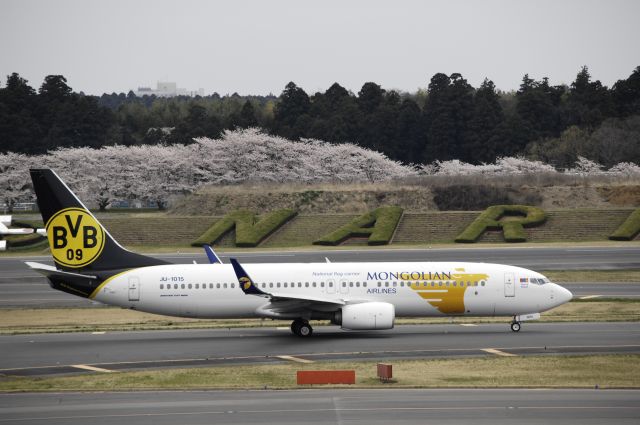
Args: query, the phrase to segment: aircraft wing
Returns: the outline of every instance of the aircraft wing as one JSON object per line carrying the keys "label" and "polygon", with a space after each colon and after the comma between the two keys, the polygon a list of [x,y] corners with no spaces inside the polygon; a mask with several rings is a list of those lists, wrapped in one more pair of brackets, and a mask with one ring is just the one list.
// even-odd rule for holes
{"label": "aircraft wing", "polygon": [[237,260],[232,258],[230,259],[239,282],[239,286],[245,294],[263,297],[270,301],[255,312],[264,316],[276,318],[298,317],[299,313],[310,310],[332,311],[346,304],[345,300],[313,297],[297,294],[288,294],[285,292],[266,292],[260,289],[252,280]]}

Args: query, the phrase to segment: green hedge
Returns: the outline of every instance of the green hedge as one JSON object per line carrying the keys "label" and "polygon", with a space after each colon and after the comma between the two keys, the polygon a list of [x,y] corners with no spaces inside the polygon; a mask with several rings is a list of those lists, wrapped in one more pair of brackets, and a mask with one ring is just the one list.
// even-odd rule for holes
{"label": "green hedge", "polygon": [[616,230],[613,234],[609,236],[609,240],[625,241],[629,241],[634,239],[640,232],[640,207],[632,212],[622,224]]}
{"label": "green hedge", "polygon": [[403,213],[403,209],[395,206],[387,206],[378,208],[359,217],[353,220],[349,223],[313,242],[313,244],[319,245],[329,245],[334,246],[339,244],[352,237],[368,237],[368,245],[382,245],[389,244],[401,217]]}
{"label": "green hedge", "polygon": [[282,209],[270,213],[259,220],[255,214],[246,210],[238,210],[228,214],[216,222],[196,240],[192,242],[192,246],[201,246],[205,244],[212,244],[216,242],[220,239],[227,233],[235,228],[235,234],[236,238],[235,243],[237,247],[254,247],[296,215],[296,211],[288,209]]}
{"label": "green hedge", "polygon": [[[533,206],[515,205],[497,205],[488,208],[461,233],[456,237],[455,242],[460,243],[473,243],[477,241],[486,230],[502,230],[504,238],[506,242],[525,242],[527,237],[524,228],[534,227],[543,224],[546,220],[546,213],[541,209]],[[523,216],[518,220],[501,222],[500,219],[505,216]]]}

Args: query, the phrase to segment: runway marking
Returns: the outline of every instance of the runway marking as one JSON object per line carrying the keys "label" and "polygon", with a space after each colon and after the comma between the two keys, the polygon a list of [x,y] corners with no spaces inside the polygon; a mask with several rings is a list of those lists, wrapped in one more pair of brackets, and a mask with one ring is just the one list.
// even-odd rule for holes
{"label": "runway marking", "polygon": [[80,369],[91,371],[106,373],[115,373],[116,371],[111,370],[92,366],[79,364],[80,365],[70,365],[70,366],[75,368]]}
{"label": "runway marking", "polygon": [[596,298],[603,296],[601,295],[587,295],[589,296],[585,296],[579,297],[579,299],[584,300]]}
{"label": "runway marking", "polygon": [[285,326],[286,327],[277,327],[276,330],[290,330],[290,328]]}
{"label": "runway marking", "polygon": [[[195,416],[219,414],[271,414],[294,413],[352,412],[384,411],[494,411],[496,410],[503,411],[509,406],[500,405],[496,406],[456,406],[434,407],[385,407],[347,408],[287,409],[255,410],[222,410],[179,412],[153,413],[110,414],[100,415],[87,415],[35,417],[0,419],[0,422],[50,421],[55,420],[90,419],[107,418],[163,417],[174,416]],[[636,406],[581,406],[513,406],[513,408],[524,410],[638,410],[640,408]]]}
{"label": "runway marking", "polygon": [[488,353],[493,354],[500,356],[509,357],[513,357],[517,356],[517,355],[510,353],[505,352],[497,349],[491,348],[486,348],[481,350],[484,351]]}
{"label": "runway marking", "polygon": [[103,335],[107,332],[103,331],[95,331],[97,332],[92,332],[92,335]]}
{"label": "runway marking", "polygon": [[301,363],[314,363],[314,361],[298,357],[291,356],[287,355],[276,355],[278,356],[274,356],[283,360],[291,361]]}
{"label": "runway marking", "polygon": [[469,323],[467,324],[460,324],[460,326],[471,327],[475,327],[479,325],[475,324]]}

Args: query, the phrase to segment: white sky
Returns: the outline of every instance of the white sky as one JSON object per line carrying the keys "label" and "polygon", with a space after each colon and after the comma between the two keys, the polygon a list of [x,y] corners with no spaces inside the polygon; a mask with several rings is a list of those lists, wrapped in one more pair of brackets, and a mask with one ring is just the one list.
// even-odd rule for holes
{"label": "white sky", "polygon": [[124,92],[142,85],[155,87],[156,81],[172,81],[189,90],[204,88],[206,93],[279,94],[289,80],[295,82],[309,93],[326,90],[334,81],[357,93],[364,82],[375,81],[384,87],[412,92],[427,85],[434,72],[460,73],[476,88],[486,75],[502,90],[517,89],[525,72],[537,79],[548,76],[553,84],[572,82],[581,65],[589,65],[592,76],[610,87],[617,79],[627,78],[640,61],[640,1],[634,0],[466,0],[411,1],[301,0],[177,0],[0,0],[0,77],[3,86],[9,73],[18,72],[37,90],[46,74],[63,74],[73,90],[93,94]]}

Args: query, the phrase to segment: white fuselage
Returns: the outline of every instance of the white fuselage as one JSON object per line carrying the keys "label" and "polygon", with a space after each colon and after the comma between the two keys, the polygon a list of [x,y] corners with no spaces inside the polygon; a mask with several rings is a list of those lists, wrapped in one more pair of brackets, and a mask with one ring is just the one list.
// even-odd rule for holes
{"label": "white fuselage", "polygon": [[[394,304],[396,317],[437,316],[514,316],[545,311],[571,300],[571,293],[560,286],[550,282],[540,274],[523,268],[496,264],[447,262],[401,263],[382,263],[245,264],[246,271],[261,290],[275,295],[339,301],[347,305],[366,302],[383,302]],[[245,294],[240,288],[232,266],[225,264],[186,264],[144,267],[123,272],[109,279],[93,294],[92,298],[103,303],[163,315],[199,318],[220,318],[277,317],[277,315],[265,315],[261,307],[270,302],[264,297]]]}

